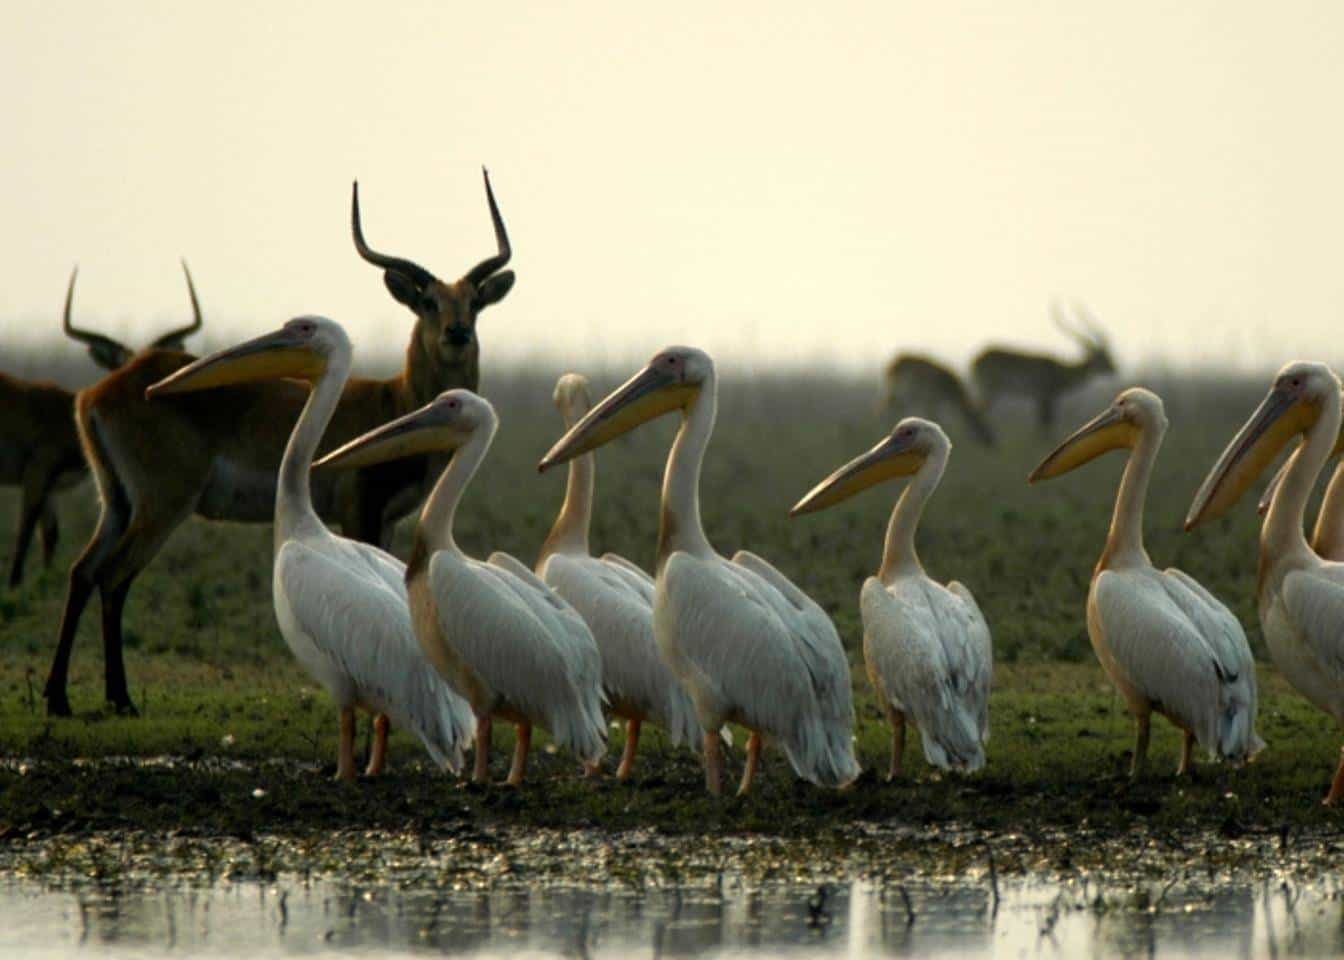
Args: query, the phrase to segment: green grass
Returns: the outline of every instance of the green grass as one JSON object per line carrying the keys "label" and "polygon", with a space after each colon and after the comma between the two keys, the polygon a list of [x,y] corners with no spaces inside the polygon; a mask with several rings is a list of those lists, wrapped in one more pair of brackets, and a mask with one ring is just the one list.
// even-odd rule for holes
{"label": "green grass", "polygon": [[[954,419],[945,424],[957,445],[944,483],[925,514],[919,547],[931,576],[960,579],[974,591],[993,630],[997,662],[988,768],[969,778],[935,776],[924,765],[912,733],[906,780],[887,786],[868,773],[853,789],[835,794],[796,783],[781,756],[771,752],[761,789],[748,799],[713,802],[703,795],[695,757],[649,737],[634,785],[580,778],[570,758],[537,751],[532,784],[521,791],[463,789],[424,767],[424,752],[404,733],[393,734],[391,775],[381,783],[335,786],[313,772],[334,760],[336,724],[331,700],[296,666],[277,631],[270,603],[270,528],[188,522],[178,531],[133,589],[126,612],[127,665],[140,718],[111,716],[103,707],[97,603],[89,605],[77,642],[71,681],[72,719],[47,719],[40,695],[64,596],[64,574],[97,516],[90,486],[61,497],[65,537],[53,570],[41,573],[36,554],[24,587],[0,596],[0,754],[12,760],[0,773],[0,823],[42,830],[72,822],[90,828],[182,825],[201,830],[282,830],[334,824],[396,827],[415,817],[489,816],[546,825],[654,826],[675,832],[715,828],[804,834],[831,820],[961,821],[992,830],[1018,829],[1023,823],[1125,825],[1137,818],[1174,830],[1193,823],[1228,829],[1344,823],[1318,805],[1339,754],[1340,731],[1284,684],[1267,662],[1261,662],[1261,732],[1270,747],[1244,771],[1200,763],[1192,780],[1174,780],[1178,736],[1157,719],[1148,778],[1132,785],[1125,776],[1133,724],[1090,653],[1083,617],[1086,584],[1102,545],[1122,458],[1119,454],[1036,488],[1023,478],[1044,452],[1109,399],[1110,388],[1078,400],[1047,439],[1037,435],[1024,412],[998,418],[1006,437],[994,451],[975,446]],[[746,378],[725,370],[718,427],[704,470],[702,500],[705,528],[721,553],[747,547],[774,561],[833,615],[855,667],[859,755],[867,768],[885,769],[888,736],[859,664],[858,588],[879,560],[883,528],[898,489],[882,488],[820,515],[790,521],[787,508],[829,470],[870,446],[891,424],[874,416],[869,384],[822,376]],[[1246,626],[1254,649],[1264,657],[1254,606],[1256,519],[1250,502],[1192,536],[1179,525],[1199,480],[1262,391],[1262,384],[1147,380],[1167,397],[1172,424],[1148,502],[1148,549],[1157,565],[1180,565],[1225,600]],[[503,548],[530,563],[563,496],[564,471],[538,477],[534,463],[559,433],[549,377],[524,372],[490,377],[485,390],[502,412],[500,437],[459,513],[458,541],[476,555]],[[650,565],[662,465],[675,424],[668,420],[601,451],[593,545]],[[174,769],[71,764],[73,758],[162,757],[186,758]],[[9,545],[16,497],[0,495],[0,544]],[[497,732],[495,772],[501,775],[511,735]],[[626,373],[595,380],[600,393]],[[404,557],[409,530],[403,524],[397,546]]]}

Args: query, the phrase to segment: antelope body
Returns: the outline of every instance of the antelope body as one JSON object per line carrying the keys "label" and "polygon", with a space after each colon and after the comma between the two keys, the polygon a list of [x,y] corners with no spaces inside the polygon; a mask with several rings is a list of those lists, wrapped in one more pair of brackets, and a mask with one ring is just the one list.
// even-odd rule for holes
{"label": "antelope body", "polygon": [[[59,540],[59,521],[50,497],[55,492],[73,487],[84,478],[86,469],[75,424],[75,394],[55,383],[27,381],[0,373],[0,408],[5,412],[0,419],[0,485],[21,487],[20,515],[8,580],[11,589],[21,584],[26,555],[34,533],[40,522],[45,564],[50,564]],[[95,364],[112,371],[126,363],[134,354],[128,347],[109,337],[75,327],[70,316],[78,268],[70,276],[63,316],[63,331],[73,339],[85,343]],[[201,327],[201,312],[190,273],[184,259],[183,264],[193,309],[193,323],[160,336],[151,346],[155,348],[172,345],[180,349],[183,339]]]}
{"label": "antelope body", "polygon": [[887,366],[884,377],[884,394],[882,413],[890,412],[900,408],[901,413],[915,413],[934,420],[940,419],[944,410],[950,408],[959,414],[979,441],[988,447],[995,444],[994,434],[982,411],[956,373],[928,357],[915,354],[900,354]]}
{"label": "antelope body", "polygon": [[[277,473],[289,432],[305,401],[305,389],[287,381],[260,382],[146,400],[145,389],[193,361],[192,355],[155,349],[76,396],[76,415],[82,444],[98,485],[102,512],[94,535],[72,568],[56,651],[44,692],[49,713],[68,716],[67,677],[74,636],[82,611],[96,586],[102,601],[106,699],[121,712],[134,712],[122,660],[121,612],[134,577],[152,560],[171,532],[192,513],[214,520],[266,523],[274,515]],[[512,252],[487,176],[485,184],[498,250],[452,283],[444,283],[414,262],[374,252],[363,240],[356,184],[352,200],[352,235],[360,257],[384,270],[385,287],[417,316],[403,371],[391,379],[350,378],[342,392],[319,450],[330,449],[426,403],[446,388],[478,386],[477,313],[507,295],[515,280],[513,272],[502,270]],[[320,516],[340,522],[345,536],[381,546],[389,541],[392,525],[421,499],[429,473],[426,456],[334,475],[314,474],[311,501]]]}
{"label": "antelope body", "polygon": [[1084,316],[1084,327],[1076,328],[1068,324],[1060,309],[1055,307],[1055,323],[1084,348],[1084,356],[1080,361],[1068,362],[1049,355],[1026,352],[1010,348],[990,347],[978,354],[972,364],[972,375],[985,409],[989,410],[1002,398],[1015,396],[1032,400],[1037,407],[1039,425],[1043,431],[1053,426],[1060,397],[1080,387],[1093,378],[1114,372],[1115,368],[1105,335],[1091,319]]}

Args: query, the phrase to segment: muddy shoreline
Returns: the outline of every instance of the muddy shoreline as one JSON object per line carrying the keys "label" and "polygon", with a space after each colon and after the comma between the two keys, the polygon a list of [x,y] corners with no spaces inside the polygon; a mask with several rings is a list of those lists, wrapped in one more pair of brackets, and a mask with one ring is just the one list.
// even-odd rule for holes
{"label": "muddy shoreline", "polygon": [[868,775],[850,790],[830,793],[795,783],[781,770],[753,797],[715,801],[703,795],[692,761],[629,784],[577,778],[556,758],[548,757],[525,788],[465,786],[428,770],[414,768],[374,781],[333,784],[316,765],[289,762],[257,763],[214,758],[76,761],[9,761],[0,767],[0,872],[56,885],[261,880],[281,874],[470,888],[505,883],[614,885],[633,889],[718,883],[725,874],[747,884],[832,882],[861,876],[878,882],[991,880],[1002,874],[1065,879],[1098,873],[1117,880],[1271,878],[1305,880],[1344,872],[1344,818],[1322,813],[1315,798],[1302,798],[1303,817],[1286,817],[1282,807],[1256,803],[1248,772],[1215,770],[1179,785],[1166,776],[1133,783],[1122,777],[1018,789],[990,778],[885,784]]}

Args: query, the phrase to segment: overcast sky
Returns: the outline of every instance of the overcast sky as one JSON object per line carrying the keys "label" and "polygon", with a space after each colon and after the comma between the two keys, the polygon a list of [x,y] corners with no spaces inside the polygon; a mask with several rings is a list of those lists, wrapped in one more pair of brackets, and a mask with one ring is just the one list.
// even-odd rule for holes
{"label": "overcast sky", "polygon": [[350,180],[359,178],[367,239],[450,280],[493,249],[479,169],[488,164],[514,246],[518,284],[507,300],[481,317],[483,364],[542,358],[573,369],[641,357],[672,341],[763,365],[817,360],[863,369],[899,348],[928,350],[961,364],[989,338],[1068,352],[1045,310],[1052,295],[1083,298],[1111,330],[1121,362],[1225,362],[1262,368],[1304,355],[1335,361],[1344,295],[1343,3],[1231,2],[534,3],[5,2],[0,17],[2,344],[25,343],[55,327],[70,266],[80,263],[77,319],[139,345],[186,313],[178,256],[190,259],[211,328],[221,340],[264,332],[296,312],[323,312],[348,326],[360,355],[402,352],[412,321],[353,250],[348,229]]}

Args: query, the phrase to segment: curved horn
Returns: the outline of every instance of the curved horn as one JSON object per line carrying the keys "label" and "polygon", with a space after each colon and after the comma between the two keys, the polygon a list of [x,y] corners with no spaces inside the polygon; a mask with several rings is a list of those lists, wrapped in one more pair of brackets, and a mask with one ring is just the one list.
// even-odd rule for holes
{"label": "curved horn", "polygon": [[418,286],[426,286],[434,280],[433,275],[423,268],[409,260],[385,255],[372,250],[365,242],[362,232],[357,181],[353,185],[351,216],[351,224],[353,240],[358,253],[366,261],[385,270],[398,272],[409,278]]}
{"label": "curved horn", "polygon": [[483,167],[484,183],[498,250],[497,254],[482,261],[474,267],[466,274],[466,279],[477,285],[507,264],[511,257],[511,245],[491,187],[488,171]]}
{"label": "curved horn", "polygon": [[198,298],[186,259],[182,257],[181,262],[185,275],[192,307],[193,317],[192,323],[187,326],[173,330],[155,339],[152,344],[153,348],[174,349],[182,349],[184,339],[201,328],[202,324],[202,316]]}
{"label": "curved horn", "polygon": [[120,342],[101,334],[76,328],[71,319],[73,296],[78,270],[77,264],[73,269],[69,281],[63,314],[63,329],[66,335],[75,340],[86,344],[94,362],[107,369],[115,369],[125,363],[132,355],[132,351]]}
{"label": "curved horn", "polygon": [[1083,330],[1071,322],[1063,304],[1059,299],[1051,300],[1050,311],[1053,321],[1060,330],[1068,336],[1084,344],[1092,344],[1092,339]]}
{"label": "curved horn", "polygon": [[1074,301],[1074,314],[1079,316],[1085,329],[1099,346],[1103,346],[1108,342],[1105,333],[1096,320],[1095,316],[1089,308],[1080,301]]}

